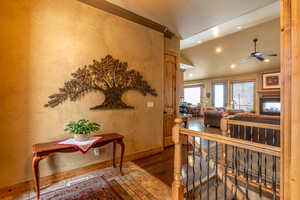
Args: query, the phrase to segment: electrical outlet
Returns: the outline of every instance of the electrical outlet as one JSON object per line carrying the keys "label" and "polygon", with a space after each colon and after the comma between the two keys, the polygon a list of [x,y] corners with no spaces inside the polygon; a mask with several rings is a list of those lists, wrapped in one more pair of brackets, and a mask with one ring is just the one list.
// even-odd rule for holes
{"label": "electrical outlet", "polygon": [[100,154],[100,149],[99,148],[95,148],[93,149],[94,153],[95,156],[99,156]]}

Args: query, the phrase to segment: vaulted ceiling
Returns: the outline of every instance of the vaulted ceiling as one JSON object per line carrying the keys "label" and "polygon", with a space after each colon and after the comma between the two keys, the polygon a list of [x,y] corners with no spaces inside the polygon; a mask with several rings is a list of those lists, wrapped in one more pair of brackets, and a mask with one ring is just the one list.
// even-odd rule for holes
{"label": "vaulted ceiling", "polygon": [[[280,42],[279,33],[280,29],[279,22],[279,0],[156,0],[152,1],[140,0],[105,0],[144,17],[150,19],[167,27],[174,33],[181,38],[181,52],[184,58],[187,62],[192,64],[195,68],[185,71],[185,80],[191,80],[222,76],[228,76],[237,74],[261,71],[265,69],[279,67],[280,63],[280,57],[271,58],[268,63],[258,61],[254,59],[248,59],[245,63],[240,60],[247,58],[253,50],[253,45],[252,40],[257,36],[259,40],[258,46],[260,51],[280,54]],[[218,46],[222,48],[222,53],[216,54],[215,50]],[[234,69],[229,66],[234,65]]]}
{"label": "vaulted ceiling", "polygon": [[[278,17],[277,19],[231,34],[217,39],[211,40],[190,48],[184,49],[181,52],[183,57],[191,62],[195,66],[191,69],[186,70],[184,80],[192,80],[215,77],[227,76],[261,71],[273,68],[279,68],[280,64],[280,21]],[[250,53],[254,51],[254,45],[252,41],[254,38],[258,38],[257,49],[259,52],[270,53],[275,53],[279,55],[276,57],[268,57],[271,62],[261,62],[254,58],[249,58]],[[221,49],[221,52],[216,52],[217,47]],[[230,67],[234,64],[234,68]]]}
{"label": "vaulted ceiling", "polygon": [[140,0],[106,0],[149,19],[166,26],[183,39],[185,39],[199,33],[218,25],[226,22],[273,3],[279,0],[156,0],[152,1]]}

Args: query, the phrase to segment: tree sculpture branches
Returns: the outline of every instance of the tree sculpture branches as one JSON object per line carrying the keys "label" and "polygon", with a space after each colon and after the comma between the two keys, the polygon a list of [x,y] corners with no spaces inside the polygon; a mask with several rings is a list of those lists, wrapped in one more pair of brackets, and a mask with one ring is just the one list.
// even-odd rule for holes
{"label": "tree sculpture branches", "polygon": [[100,105],[96,106],[90,109],[115,109],[134,108],[131,106],[129,106],[122,101],[122,97],[123,93],[129,90],[136,90],[143,94],[144,96],[148,94],[155,96],[157,96],[155,89],[151,88],[149,84],[144,80],[140,73],[134,70],[127,70],[129,65],[125,62],[121,62],[108,54],[105,58],[101,59],[101,62],[94,60],[92,65],[85,66],[81,69],[79,68],[76,72],[71,74],[73,78],[69,81],[65,82],[64,87],[59,89],[59,93],[56,93],[50,96],[48,103],[44,106],[49,107],[54,107],[67,100],[74,101],[78,100],[81,97],[90,92],[94,92],[101,91],[105,96],[105,101]]}

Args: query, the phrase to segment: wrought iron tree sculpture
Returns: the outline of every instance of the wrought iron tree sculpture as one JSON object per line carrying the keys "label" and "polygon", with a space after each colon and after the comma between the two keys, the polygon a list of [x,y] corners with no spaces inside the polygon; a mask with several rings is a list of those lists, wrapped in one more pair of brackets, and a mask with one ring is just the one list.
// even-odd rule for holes
{"label": "wrought iron tree sculpture", "polygon": [[76,72],[71,74],[73,78],[65,83],[63,88],[60,88],[58,93],[49,96],[49,100],[45,107],[54,107],[62,103],[68,99],[71,101],[76,101],[87,93],[92,92],[101,92],[105,95],[105,99],[103,103],[90,109],[118,109],[135,108],[126,104],[122,100],[122,96],[126,91],[131,90],[136,90],[140,92],[145,96],[149,93],[154,96],[158,96],[154,88],[153,90],[149,85],[143,78],[140,73],[134,70],[127,70],[129,65],[125,62],[121,62],[108,54],[105,58],[101,59],[101,62],[94,60],[92,65],[85,66],[81,69],[79,68]]}

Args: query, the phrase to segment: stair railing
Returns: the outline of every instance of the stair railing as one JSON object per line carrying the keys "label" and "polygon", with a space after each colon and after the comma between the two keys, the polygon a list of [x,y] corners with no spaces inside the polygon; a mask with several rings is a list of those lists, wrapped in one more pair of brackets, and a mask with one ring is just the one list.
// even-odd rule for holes
{"label": "stair railing", "polygon": [[236,120],[232,121],[229,119],[223,119],[221,125],[222,135],[214,134],[207,132],[190,130],[182,127],[182,120],[177,117],[173,131],[173,140],[175,144],[174,153],[174,180],[172,186],[172,196],[173,200],[193,199],[219,199],[221,195],[223,199],[246,199],[266,197],[273,199],[279,199],[279,171],[280,147],[236,138],[229,137],[233,130],[230,126],[239,126],[256,127],[271,130],[278,130],[278,125],[263,125],[259,123],[242,123]]}

